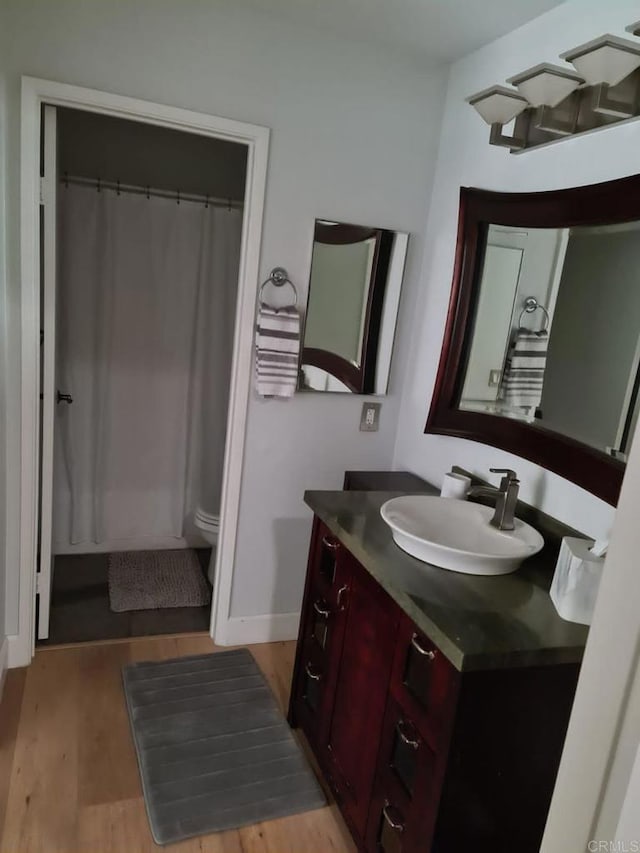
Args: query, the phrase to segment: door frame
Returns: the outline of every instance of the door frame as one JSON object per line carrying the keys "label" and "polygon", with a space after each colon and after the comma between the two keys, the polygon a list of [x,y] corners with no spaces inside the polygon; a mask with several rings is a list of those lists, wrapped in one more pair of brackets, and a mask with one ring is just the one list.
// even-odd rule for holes
{"label": "door frame", "polygon": [[20,204],[21,350],[20,557],[19,633],[11,638],[9,663],[12,667],[29,665],[35,649],[35,588],[37,564],[39,438],[40,348],[40,264],[39,223],[41,107],[42,103],[99,113],[244,144],[247,148],[247,166],[240,264],[220,516],[221,520],[216,558],[210,633],[216,642],[224,645],[227,633],[236,545],[246,426],[251,378],[251,361],[270,130],[265,127],[130,97],[48,80],[24,76],[21,81]]}

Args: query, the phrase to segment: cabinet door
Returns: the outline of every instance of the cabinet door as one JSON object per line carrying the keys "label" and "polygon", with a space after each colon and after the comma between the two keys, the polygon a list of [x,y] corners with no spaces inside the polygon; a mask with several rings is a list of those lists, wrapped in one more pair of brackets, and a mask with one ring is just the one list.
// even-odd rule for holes
{"label": "cabinet door", "polygon": [[324,765],[326,741],[341,653],[351,569],[346,551],[332,538],[324,525],[316,519],[311,545],[308,571],[289,711],[289,723],[302,728],[320,763]]}
{"label": "cabinet door", "polygon": [[351,577],[341,657],[329,730],[327,748],[330,771],[338,799],[349,820],[360,836],[364,836],[370,798],[372,791],[399,614],[397,606],[355,560],[348,555],[351,565]]}
{"label": "cabinet door", "polygon": [[389,696],[384,722],[375,784],[368,821],[366,850],[378,853],[424,853],[429,850],[439,799],[442,763],[411,718],[393,699]]}
{"label": "cabinet door", "polygon": [[416,724],[430,742],[433,749],[438,752],[448,744],[449,730],[457,697],[459,674],[427,636],[417,630],[411,619],[403,614],[399,630],[390,689],[393,696],[400,706],[408,711]]}

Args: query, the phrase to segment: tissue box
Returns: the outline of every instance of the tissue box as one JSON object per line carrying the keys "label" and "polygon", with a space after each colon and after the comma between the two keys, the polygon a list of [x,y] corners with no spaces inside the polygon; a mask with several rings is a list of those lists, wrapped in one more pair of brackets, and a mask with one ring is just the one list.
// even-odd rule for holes
{"label": "tissue box", "polygon": [[590,625],[601,577],[605,557],[597,557],[589,551],[594,541],[571,537],[564,537],[562,542],[550,591],[550,595],[558,613],[563,619],[586,625]]}

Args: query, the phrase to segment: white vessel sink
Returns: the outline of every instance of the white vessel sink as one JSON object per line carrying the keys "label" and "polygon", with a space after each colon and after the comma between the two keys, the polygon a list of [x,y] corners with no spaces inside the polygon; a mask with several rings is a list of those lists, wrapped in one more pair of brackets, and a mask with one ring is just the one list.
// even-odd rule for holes
{"label": "white vessel sink", "polygon": [[423,495],[413,495],[394,498],[384,503],[380,511],[383,519],[391,528],[396,544],[405,551],[420,560],[448,570],[477,575],[501,575],[515,571],[524,559],[540,551],[544,543],[542,536],[531,526],[516,518],[514,531],[501,531],[489,524],[495,509],[466,501]]}

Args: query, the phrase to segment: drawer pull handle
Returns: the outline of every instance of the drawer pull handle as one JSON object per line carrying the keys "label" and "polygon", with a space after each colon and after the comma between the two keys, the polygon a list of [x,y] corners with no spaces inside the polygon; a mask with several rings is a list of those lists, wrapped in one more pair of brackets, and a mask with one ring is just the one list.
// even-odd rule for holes
{"label": "drawer pull handle", "polygon": [[421,645],[418,639],[418,635],[414,633],[411,639],[411,644],[416,651],[421,655],[426,657],[428,660],[432,661],[435,659],[436,655],[435,651],[426,649]]}
{"label": "drawer pull handle", "polygon": [[330,616],[330,611],[327,607],[322,607],[319,601],[314,601],[313,607],[316,613],[320,616],[326,619]]}
{"label": "drawer pull handle", "polygon": [[321,674],[314,671],[311,664],[307,663],[305,666],[305,671],[307,675],[311,680],[316,681],[321,681]]}
{"label": "drawer pull handle", "polygon": [[[384,804],[382,811],[384,819],[390,827],[392,829],[400,833],[404,831],[404,825],[399,818],[395,818],[391,816],[390,812],[392,808],[387,800]],[[396,811],[394,808],[394,812]]]}
{"label": "drawer pull handle", "polygon": [[326,535],[322,539],[322,545],[326,548],[331,551],[337,551],[340,546],[339,542]]}
{"label": "drawer pull handle", "polygon": [[345,584],[338,590],[336,598],[336,603],[339,610],[344,610],[346,605],[343,602],[344,596],[348,590],[348,586],[349,585]]}
{"label": "drawer pull handle", "polygon": [[396,731],[401,740],[408,746],[413,749],[418,749],[420,745],[420,741],[416,738],[412,738],[404,731],[405,725],[404,721],[399,720],[396,725]]}

